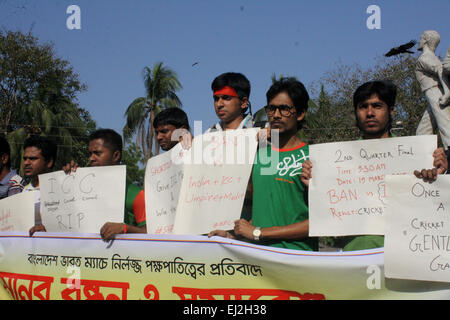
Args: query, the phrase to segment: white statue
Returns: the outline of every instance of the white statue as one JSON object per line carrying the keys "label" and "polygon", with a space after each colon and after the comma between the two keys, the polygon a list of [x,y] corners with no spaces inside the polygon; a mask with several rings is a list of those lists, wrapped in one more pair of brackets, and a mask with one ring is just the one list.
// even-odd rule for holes
{"label": "white statue", "polygon": [[445,149],[447,149],[450,143],[450,78],[450,47],[443,62],[435,55],[435,51],[440,41],[440,35],[435,31],[429,30],[422,33],[418,47],[419,51],[423,51],[417,62],[416,69],[416,77],[427,99],[429,104],[418,126],[416,133],[417,135],[428,134],[433,134],[433,128],[437,126]]}
{"label": "white statue", "polygon": [[441,97],[440,102],[441,106],[449,106],[450,104],[450,89],[449,91],[450,85],[450,46],[447,51],[446,56],[444,59],[443,64],[443,71],[442,76],[443,80],[446,84],[446,86],[444,86],[444,96]]}

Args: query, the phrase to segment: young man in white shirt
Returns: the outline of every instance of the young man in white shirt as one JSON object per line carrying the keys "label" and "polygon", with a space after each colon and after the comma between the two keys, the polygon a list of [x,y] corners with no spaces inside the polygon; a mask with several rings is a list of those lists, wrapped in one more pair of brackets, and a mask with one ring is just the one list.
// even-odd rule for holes
{"label": "young man in white shirt", "polygon": [[251,87],[248,79],[241,73],[228,72],[220,75],[213,80],[211,87],[213,94],[215,111],[220,121],[206,131],[207,133],[210,132],[234,129],[251,128],[253,127],[253,120],[251,114],[251,112],[247,114],[247,110],[251,110],[249,99]]}
{"label": "young man in white shirt", "polygon": [[31,137],[26,140],[24,146],[23,165],[24,175],[26,179],[30,181],[24,188],[24,192],[29,191],[36,191],[35,204],[35,226],[30,229],[30,235],[38,231],[45,231],[45,228],[42,224],[40,210],[40,192],[39,175],[51,172],[56,161],[57,147],[55,143],[49,139],[44,137]]}

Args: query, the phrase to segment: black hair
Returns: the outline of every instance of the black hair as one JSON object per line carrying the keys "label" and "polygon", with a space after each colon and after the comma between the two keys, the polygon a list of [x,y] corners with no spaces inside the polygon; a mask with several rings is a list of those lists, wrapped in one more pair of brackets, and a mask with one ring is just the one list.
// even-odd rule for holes
{"label": "black hair", "polygon": [[123,144],[122,143],[122,137],[115,131],[111,129],[99,129],[90,134],[89,139],[89,143],[93,140],[100,139],[104,140],[103,141],[104,146],[110,150],[112,155],[115,151],[120,151],[120,157],[119,161],[121,160]]}
{"label": "black hair", "polygon": [[163,110],[157,114],[153,121],[153,126],[155,129],[159,126],[164,125],[173,125],[176,129],[183,128],[190,130],[190,128],[187,115],[182,109],[173,107],[174,108],[168,108]]}
{"label": "black hair", "polygon": [[8,163],[7,161],[6,166],[9,170],[11,165],[10,152],[11,152],[9,143],[8,142],[3,136],[0,136],[0,156],[4,155],[4,154],[8,155]]}
{"label": "black hair", "polygon": [[[219,90],[226,86],[228,86],[234,89],[238,95],[240,100],[246,98],[249,100],[250,96],[251,86],[249,81],[243,74],[239,73],[232,72],[228,72],[220,75],[216,77],[213,81],[211,85],[211,90],[215,91]],[[249,101],[247,107],[243,111],[244,115],[249,108],[251,113],[250,103]]]}
{"label": "black hair", "polygon": [[396,97],[397,91],[397,87],[391,81],[387,80],[377,80],[364,83],[355,90],[353,97],[353,104],[355,111],[358,105],[368,99],[374,94],[377,94],[377,96],[391,108],[393,108],[395,104]]}
{"label": "black hair", "polygon": [[286,77],[288,78],[283,78],[273,83],[269,89],[266,94],[267,104],[277,95],[282,92],[286,92],[290,98],[293,102],[297,112],[299,114],[306,112],[308,107],[309,95],[306,89],[302,83],[295,78],[291,77]]}
{"label": "black hair", "polygon": [[53,160],[52,168],[54,166],[56,162],[57,152],[57,147],[56,143],[52,140],[46,137],[40,136],[31,136],[25,141],[24,146],[24,150],[29,147],[34,147],[40,150],[43,157],[46,162]]}

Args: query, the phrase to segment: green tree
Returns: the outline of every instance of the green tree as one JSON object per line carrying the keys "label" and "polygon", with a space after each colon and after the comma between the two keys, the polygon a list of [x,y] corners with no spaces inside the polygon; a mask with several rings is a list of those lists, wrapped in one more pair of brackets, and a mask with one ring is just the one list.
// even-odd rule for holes
{"label": "green tree", "polygon": [[146,66],[143,71],[143,76],[146,93],[145,97],[136,98],[128,107],[125,113],[126,121],[126,125],[124,126],[123,133],[125,140],[136,134],[136,145],[142,148],[145,159],[159,154],[159,145],[156,139],[155,130],[152,124],[155,117],[161,110],[172,107],[181,107],[181,102],[176,93],[182,87],[175,72],[168,67],[164,67],[162,62],[154,63],[153,70]]}
{"label": "green tree", "polygon": [[357,87],[365,82],[373,80],[390,80],[397,85],[397,95],[396,104],[394,108],[393,129],[396,135],[401,136],[415,135],[415,131],[426,107],[426,101],[416,79],[414,70],[417,59],[416,55],[401,55],[389,58],[381,57],[376,59],[374,65],[367,68],[363,68],[357,64],[347,65],[338,64],[336,68],[326,73],[319,82],[313,83],[310,92],[317,94],[317,98],[313,99],[318,108],[310,108],[306,117],[305,137],[309,143],[316,143],[353,140],[357,139],[360,133],[356,126],[353,103],[353,94]]}
{"label": "green tree", "polygon": [[86,110],[79,108],[76,99],[77,95],[86,90],[86,86],[80,83],[78,76],[68,62],[55,56],[52,44],[39,44],[38,39],[30,33],[26,34],[10,31],[4,32],[0,30],[0,106],[0,134],[6,136],[11,145],[13,165],[16,169],[20,166],[23,141],[31,135],[43,135],[53,138],[59,147],[56,169],[71,158],[83,163],[81,156],[87,149],[87,136],[90,130],[95,129],[95,123]]}
{"label": "green tree", "polygon": [[139,165],[145,165],[144,157],[140,149],[136,147],[135,143],[127,141],[126,146],[123,150],[122,155],[122,163],[127,166],[127,178],[128,180],[142,188],[144,187],[144,182],[145,170]]}
{"label": "green tree", "polygon": [[299,133],[302,139],[311,144],[323,143],[336,141],[351,140],[358,138],[358,131],[354,124],[354,118],[352,109],[348,109],[345,103],[340,102],[331,95],[326,92],[322,83],[317,99],[310,99],[308,106],[308,110],[305,119],[303,127]]}

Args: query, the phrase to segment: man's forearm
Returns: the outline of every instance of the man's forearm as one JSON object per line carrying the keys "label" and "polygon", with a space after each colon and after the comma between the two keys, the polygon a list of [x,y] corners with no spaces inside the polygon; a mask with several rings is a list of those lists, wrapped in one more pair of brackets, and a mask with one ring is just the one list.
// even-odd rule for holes
{"label": "man's forearm", "polygon": [[261,239],[286,239],[290,240],[297,239],[301,239],[309,236],[309,219],[304,221],[285,226],[278,226],[263,228],[261,228]]}
{"label": "man's forearm", "polygon": [[147,229],[146,226],[141,227],[135,226],[127,225],[127,229],[126,233],[147,233]]}

